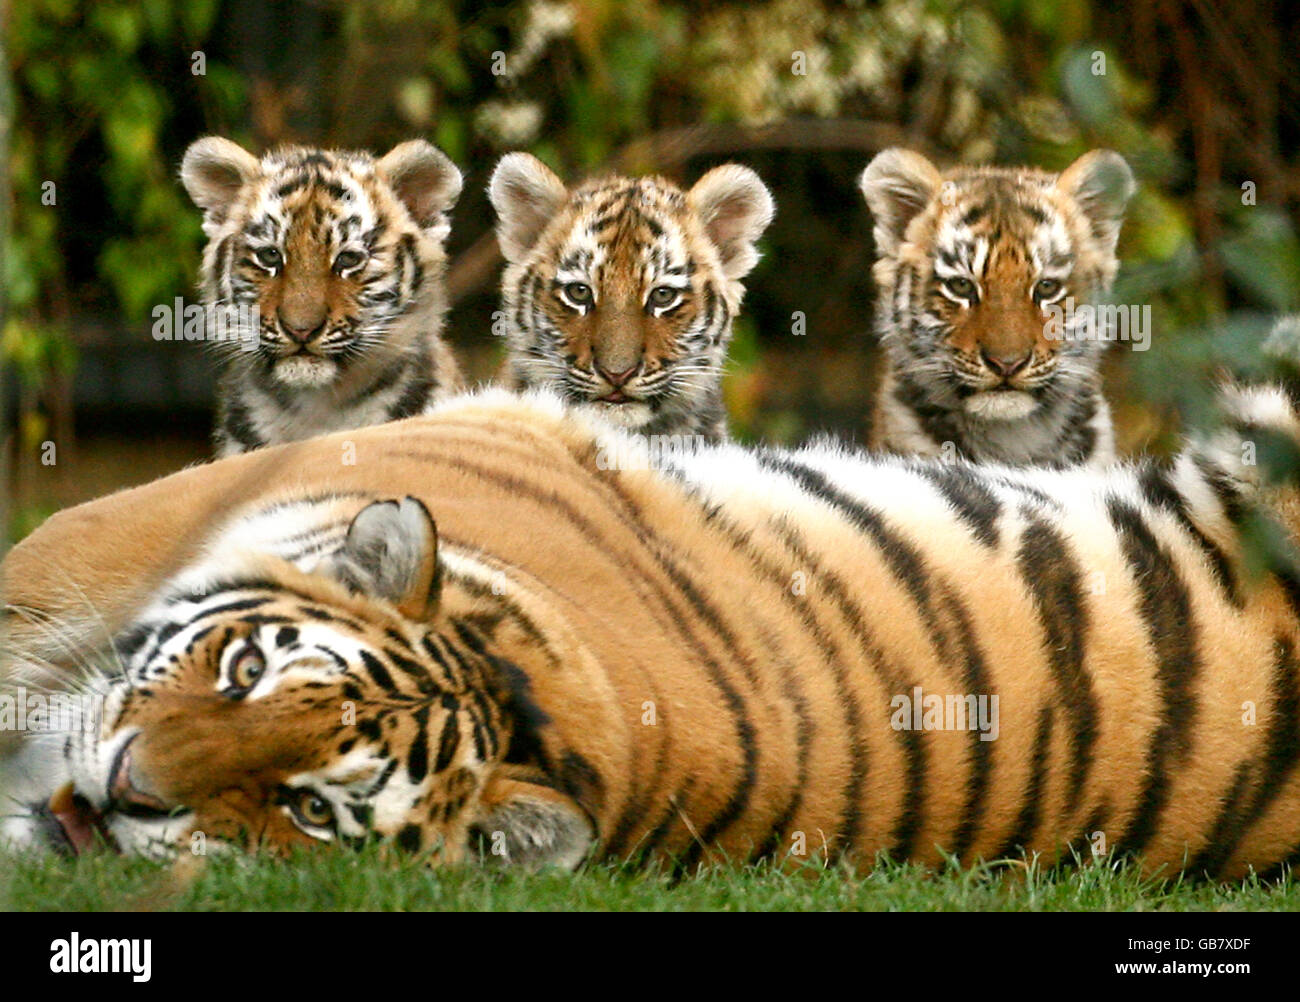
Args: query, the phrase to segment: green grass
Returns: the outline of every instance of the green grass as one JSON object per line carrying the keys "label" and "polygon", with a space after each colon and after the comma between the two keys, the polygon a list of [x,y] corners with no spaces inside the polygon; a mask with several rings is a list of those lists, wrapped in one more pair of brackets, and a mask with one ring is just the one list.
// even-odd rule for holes
{"label": "green grass", "polygon": [[1019,862],[1005,862],[960,872],[937,873],[907,865],[883,864],[863,878],[842,868],[785,872],[763,867],[718,866],[676,882],[664,873],[607,865],[592,865],[577,873],[505,871],[466,867],[430,869],[416,860],[384,858],[374,850],[357,853],[304,852],[286,861],[262,857],[213,857],[190,879],[176,879],[168,865],[94,854],[75,859],[0,856],[0,907],[11,910],[436,910],[465,911],[843,911],[847,910],[1002,911],[1118,910],[1129,911],[1233,911],[1300,910],[1300,884],[1291,875],[1269,886],[1253,878],[1231,886],[1144,879],[1131,868],[1086,867],[1074,873],[1053,874]]}

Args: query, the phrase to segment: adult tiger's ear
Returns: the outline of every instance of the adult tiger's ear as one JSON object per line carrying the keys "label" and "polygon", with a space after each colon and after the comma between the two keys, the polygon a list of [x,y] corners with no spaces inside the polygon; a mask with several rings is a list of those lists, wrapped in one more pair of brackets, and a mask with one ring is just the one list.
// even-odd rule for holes
{"label": "adult tiger's ear", "polygon": [[939,170],[924,156],[911,150],[892,148],[879,153],[860,174],[859,185],[874,219],[874,238],[878,256],[894,256],[902,242],[909,224],[931,201],[938,192],[942,179]]}
{"label": "adult tiger's ear", "polygon": [[260,164],[257,158],[237,144],[221,137],[209,136],[197,140],[188,147],[182,161],[181,180],[193,202],[206,213],[202,228],[211,237],[227,216],[241,189],[260,174]]}
{"label": "adult tiger's ear", "polygon": [[497,235],[502,253],[508,263],[516,263],[532,249],[546,227],[568,200],[569,193],[563,182],[542,162],[530,154],[515,151],[504,156],[495,169],[489,184],[489,198],[498,216]]}
{"label": "adult tiger's ear", "polygon": [[441,588],[437,554],[437,529],[424,503],[410,496],[399,501],[393,500],[371,503],[352,520],[342,548],[326,570],[352,590],[384,599],[394,605],[405,617],[418,621],[426,619],[436,606]]}
{"label": "adult tiger's ear", "polygon": [[595,839],[595,828],[589,816],[573,799],[545,784],[544,779],[520,767],[501,766],[487,782],[480,797],[481,815],[472,827],[487,860],[534,869],[544,866],[554,866],[573,871],[587,854]]}
{"label": "adult tiger's ear", "polygon": [[769,191],[755,172],[739,164],[726,164],[707,171],[687,194],[688,203],[703,223],[707,236],[719,251],[724,274],[731,279],[742,279],[757,263],[759,256],[754,245],[771,222],[775,211],[775,204]]}
{"label": "adult tiger's ear", "polygon": [[426,228],[444,221],[444,217],[455,204],[462,190],[463,180],[461,172],[445,153],[424,140],[411,140],[399,144],[377,162],[377,172],[385,180],[419,226]]}
{"label": "adult tiger's ear", "polygon": [[1062,172],[1056,182],[1057,189],[1072,198],[1079,206],[1088,220],[1093,235],[1108,255],[1114,252],[1126,207],[1136,190],[1136,183],[1131,169],[1122,156],[1110,150],[1100,149],[1085,153]]}

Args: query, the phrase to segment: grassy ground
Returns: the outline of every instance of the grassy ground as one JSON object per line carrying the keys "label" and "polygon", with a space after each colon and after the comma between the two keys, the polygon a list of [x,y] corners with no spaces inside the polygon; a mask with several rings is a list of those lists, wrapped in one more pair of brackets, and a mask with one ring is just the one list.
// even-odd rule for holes
{"label": "grassy ground", "polygon": [[0,908],[11,910],[282,910],[615,911],[1010,911],[1111,910],[1134,911],[1237,911],[1300,910],[1300,882],[1290,876],[1268,887],[1252,879],[1231,886],[1143,879],[1131,869],[1090,866],[1076,872],[1054,875],[1020,862],[1004,862],[962,872],[937,874],[908,866],[884,864],[864,879],[842,869],[781,872],[768,868],[716,867],[690,879],[674,881],[665,874],[612,866],[591,866],[576,874],[503,872],[471,868],[432,870],[412,859],[384,859],[371,850],[356,854],[304,853],[288,861],[248,857],[210,858],[185,877],[160,864],[96,854],[73,860],[0,856]]}

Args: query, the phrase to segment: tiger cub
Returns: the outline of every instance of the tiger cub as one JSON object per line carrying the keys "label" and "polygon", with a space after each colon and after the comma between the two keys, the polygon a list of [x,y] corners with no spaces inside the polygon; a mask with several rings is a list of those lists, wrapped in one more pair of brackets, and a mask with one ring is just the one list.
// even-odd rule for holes
{"label": "tiger cub", "polygon": [[687,193],[661,177],[605,177],[569,190],[551,170],[530,154],[511,153],[500,160],[488,189],[498,217],[498,240],[507,263],[502,288],[502,314],[508,339],[507,380],[517,389],[547,387],[622,427],[645,434],[698,436],[711,442],[728,438],[721,381],[727,347],[744,291],[741,280],[759,260],[754,244],[773,218],[774,200],[755,172],[732,163],[710,170]]}
{"label": "tiger cub", "polygon": [[425,411],[438,396],[461,387],[460,371],[440,335],[447,299],[444,284],[448,215],[463,186],[460,171],[442,152],[421,139],[402,143],[378,160],[369,154],[285,146],[258,159],[230,140],[208,136],[193,143],[185,154],[180,175],[191,198],[204,212],[203,229],[208,238],[201,269],[200,291],[205,307],[235,308],[232,315],[258,328],[221,341],[226,359],[219,391],[215,443],[219,456],[414,415]]}
{"label": "tiger cub", "polygon": [[1103,149],[1086,153],[1057,176],[1030,168],[966,167],[942,173],[918,152],[890,148],[873,159],[859,179],[875,223],[878,327],[886,362],[873,422],[872,446],[900,453],[943,456],[952,453],[971,460],[1016,465],[1105,465],[1114,459],[1113,430],[1098,371],[1106,339],[1085,334],[1071,306],[1090,302],[1110,288],[1118,266],[1115,250],[1125,208],[1135,189],[1132,172],[1120,155]]}

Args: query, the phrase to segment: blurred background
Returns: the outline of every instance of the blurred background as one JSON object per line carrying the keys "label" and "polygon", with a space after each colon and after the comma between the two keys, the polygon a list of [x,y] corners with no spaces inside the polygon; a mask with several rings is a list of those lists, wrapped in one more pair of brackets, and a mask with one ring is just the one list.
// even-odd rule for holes
{"label": "blurred background", "polygon": [[429,137],[463,168],[467,183],[453,220],[449,338],[472,377],[489,378],[502,350],[489,331],[500,268],[484,187],[496,158],[515,148],[533,151],[569,180],[609,170],[662,173],[688,185],[711,165],[736,159],[757,169],[779,204],[739,322],[727,383],[728,404],[740,438],[791,441],[823,429],[860,439],[866,434],[875,369],[871,222],[854,180],[870,157],[890,144],[915,147],[940,162],[1026,163],[1057,171],[1090,147],[1109,146],[1127,157],[1141,182],[1120,241],[1119,303],[1152,305],[1153,333],[1148,352],[1119,343],[1108,353],[1107,384],[1126,451],[1166,452],[1219,364],[1250,369],[1273,320],[1300,307],[1300,73],[1300,18],[1287,0],[993,0],[983,3],[894,0],[681,3],[667,0],[519,0],[491,5],[410,0],[0,0],[0,273],[4,274],[0,337],[8,538],[16,539],[56,508],[172,471],[209,456],[214,360],[196,343],[153,341],[151,309],[193,293],[202,241],[198,215],[176,178],[184,147],[207,132],[231,137],[257,152],[284,141],[381,152],[407,137]]}

